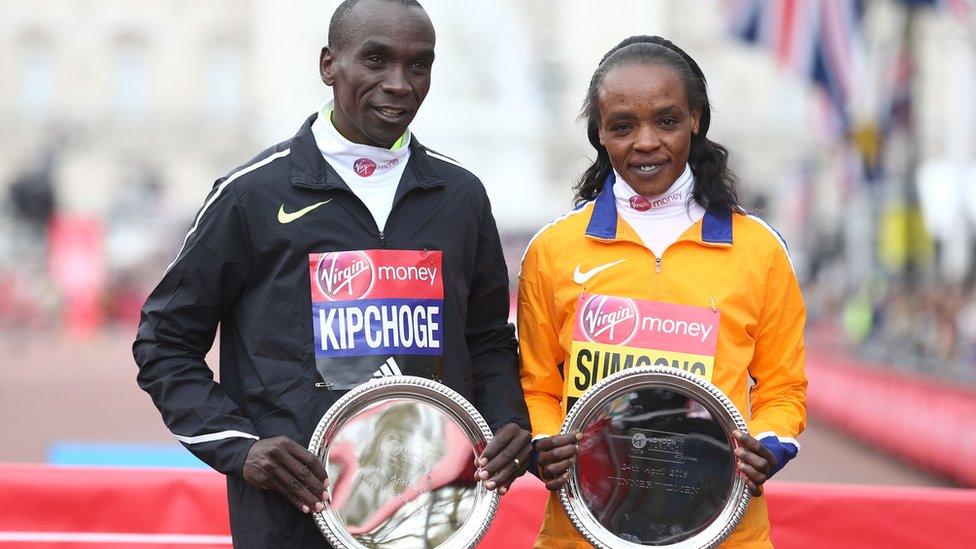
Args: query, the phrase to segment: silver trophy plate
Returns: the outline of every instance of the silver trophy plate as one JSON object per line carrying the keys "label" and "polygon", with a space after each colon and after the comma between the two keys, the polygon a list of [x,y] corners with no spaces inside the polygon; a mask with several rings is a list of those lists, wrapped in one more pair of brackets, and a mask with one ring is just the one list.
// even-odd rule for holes
{"label": "silver trophy plate", "polygon": [[717,547],[734,529],[746,510],[750,497],[743,477],[738,474],[733,451],[738,445],[732,434],[733,430],[747,431],[744,419],[728,398],[715,386],[696,375],[670,367],[635,367],[616,373],[589,389],[574,405],[563,424],[562,433],[579,431],[583,436],[569,482],[560,491],[561,502],[574,527],[595,547],[619,549],[651,546],[688,549]]}
{"label": "silver trophy plate", "polygon": [[424,548],[458,549],[474,547],[486,532],[498,506],[498,495],[474,479],[474,461],[492,437],[490,429],[478,411],[460,395],[438,382],[411,376],[397,376],[370,381],[352,390],[338,400],[321,419],[311,438],[309,450],[321,460],[328,472],[331,500],[323,512],[313,514],[317,525],[329,542],[337,548],[419,549]]}

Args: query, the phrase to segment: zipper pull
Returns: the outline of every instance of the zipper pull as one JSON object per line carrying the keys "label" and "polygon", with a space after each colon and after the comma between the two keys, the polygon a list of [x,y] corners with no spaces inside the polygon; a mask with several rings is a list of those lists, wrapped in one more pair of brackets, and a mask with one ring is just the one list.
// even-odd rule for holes
{"label": "zipper pull", "polygon": [[381,248],[385,248],[386,247],[385,240],[385,236],[383,231],[380,231],[378,235],[379,239],[380,246]]}
{"label": "zipper pull", "polygon": [[656,273],[661,273],[662,267],[662,260],[659,256],[655,259],[656,269]]}

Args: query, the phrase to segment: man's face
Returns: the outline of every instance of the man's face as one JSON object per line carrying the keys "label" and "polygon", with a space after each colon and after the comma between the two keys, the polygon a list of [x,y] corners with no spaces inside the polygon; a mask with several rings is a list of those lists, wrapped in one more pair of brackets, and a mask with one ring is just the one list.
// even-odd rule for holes
{"label": "man's face", "polygon": [[434,58],[435,34],[428,18],[422,10],[393,3],[366,0],[356,5],[349,14],[340,44],[323,47],[320,63],[322,81],[333,88],[335,102],[333,120],[338,131],[350,141],[388,149],[402,135],[414,118],[430,87],[431,69]]}

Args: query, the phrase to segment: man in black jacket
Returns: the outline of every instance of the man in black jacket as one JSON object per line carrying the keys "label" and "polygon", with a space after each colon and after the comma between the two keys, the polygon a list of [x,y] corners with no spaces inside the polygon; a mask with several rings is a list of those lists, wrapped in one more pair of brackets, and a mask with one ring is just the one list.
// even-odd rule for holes
{"label": "man in black jacket", "polygon": [[[486,193],[479,179],[453,161],[422,146],[407,130],[429,88],[435,36],[426,12],[412,0],[348,0],[338,7],[329,28],[329,46],[322,49],[320,71],[323,82],[333,88],[335,101],[310,118],[293,138],[271,148],[216,182],[164,276],[145,304],[134,348],[140,386],[151,395],[169,429],[192,453],[227,476],[232,532],[236,547],[306,547],[328,546],[307,513],[324,509],[328,483],[322,464],[306,449],[317,421],[344,391],[377,376],[405,373],[437,379],[469,399],[486,419],[496,436],[478,460],[476,476],[503,494],[531,456],[527,415],[519,382],[514,329],[508,322],[509,302],[507,270]],[[220,383],[203,361],[220,325]]]}

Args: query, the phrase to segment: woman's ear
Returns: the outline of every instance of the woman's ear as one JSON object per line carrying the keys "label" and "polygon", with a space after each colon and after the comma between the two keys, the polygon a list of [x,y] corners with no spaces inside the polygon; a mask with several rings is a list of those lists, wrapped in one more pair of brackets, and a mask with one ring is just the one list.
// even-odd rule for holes
{"label": "woman's ear", "polygon": [[701,107],[699,105],[692,113],[692,132],[694,135],[698,135],[700,126],[701,111]]}

